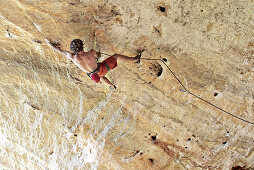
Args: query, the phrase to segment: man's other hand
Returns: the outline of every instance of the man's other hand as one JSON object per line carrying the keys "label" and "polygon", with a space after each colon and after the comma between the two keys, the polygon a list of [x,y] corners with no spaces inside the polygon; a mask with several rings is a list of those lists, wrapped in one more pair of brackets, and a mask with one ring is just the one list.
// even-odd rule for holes
{"label": "man's other hand", "polygon": [[114,85],[109,87],[111,90],[116,89],[118,88]]}

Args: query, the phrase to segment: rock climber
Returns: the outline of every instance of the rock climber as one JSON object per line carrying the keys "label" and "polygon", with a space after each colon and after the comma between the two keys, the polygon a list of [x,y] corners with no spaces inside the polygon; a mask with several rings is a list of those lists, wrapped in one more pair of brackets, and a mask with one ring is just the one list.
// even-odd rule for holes
{"label": "rock climber", "polygon": [[58,43],[53,42],[46,39],[48,45],[58,52],[67,57],[67,58],[72,60],[74,64],[78,66],[81,70],[87,73],[87,74],[94,82],[99,83],[100,79],[104,82],[110,85],[110,87],[116,89],[116,86],[105,77],[105,76],[108,71],[117,67],[117,61],[120,60],[128,62],[138,63],[140,62],[141,52],[135,57],[129,57],[124,55],[116,54],[113,55],[106,59],[100,63],[97,63],[97,59],[101,56],[101,52],[96,52],[93,48],[89,51],[85,52],[83,49],[83,44],[82,40],[78,39],[73,39],[70,44],[70,50],[73,52],[66,51],[61,49],[60,44]]}

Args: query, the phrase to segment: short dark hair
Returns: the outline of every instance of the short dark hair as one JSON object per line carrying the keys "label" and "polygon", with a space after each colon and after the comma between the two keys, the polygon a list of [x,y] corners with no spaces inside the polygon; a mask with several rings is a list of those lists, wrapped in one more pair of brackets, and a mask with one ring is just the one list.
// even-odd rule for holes
{"label": "short dark hair", "polygon": [[82,40],[78,39],[73,39],[70,44],[70,49],[76,54],[79,52],[83,51],[83,44]]}

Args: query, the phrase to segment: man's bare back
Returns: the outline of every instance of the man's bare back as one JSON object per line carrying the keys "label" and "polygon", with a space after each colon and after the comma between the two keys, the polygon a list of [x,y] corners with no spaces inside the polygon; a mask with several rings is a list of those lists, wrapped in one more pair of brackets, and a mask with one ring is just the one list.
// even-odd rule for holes
{"label": "man's bare back", "polygon": [[76,54],[72,54],[72,59],[73,63],[79,67],[82,71],[89,73],[94,71],[98,68],[96,58],[98,58],[99,57],[95,50],[91,49],[93,50],[91,50],[87,52],[83,52]]}
{"label": "man's bare back", "polygon": [[61,49],[60,45],[61,44],[52,42],[46,39],[48,45],[58,52],[62,54],[73,61],[74,64],[78,66],[81,70],[87,73],[88,73],[89,77],[97,83],[101,80],[113,87],[116,88],[116,86],[108,80],[105,76],[106,73],[111,69],[115,68],[117,65],[117,60],[119,60],[131,62],[139,62],[141,55],[141,53],[135,57],[130,57],[118,54],[115,54],[108,58],[98,65],[96,58],[100,57],[100,53],[95,51],[94,49],[90,50],[91,51],[85,52],[83,50],[83,42],[79,39],[75,39],[71,42],[70,47],[72,51],[73,52],[69,52]]}

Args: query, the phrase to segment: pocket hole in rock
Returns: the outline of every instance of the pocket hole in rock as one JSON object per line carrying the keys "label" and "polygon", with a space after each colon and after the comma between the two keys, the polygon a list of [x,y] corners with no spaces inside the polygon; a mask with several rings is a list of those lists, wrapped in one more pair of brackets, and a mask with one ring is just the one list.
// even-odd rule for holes
{"label": "pocket hole in rock", "polygon": [[166,11],[165,7],[161,6],[158,7],[161,12],[165,12]]}

